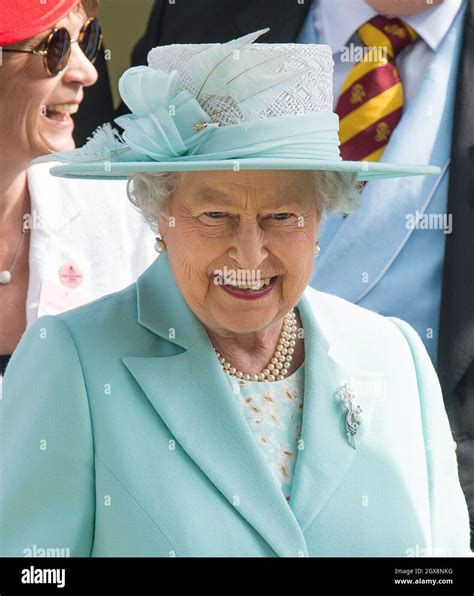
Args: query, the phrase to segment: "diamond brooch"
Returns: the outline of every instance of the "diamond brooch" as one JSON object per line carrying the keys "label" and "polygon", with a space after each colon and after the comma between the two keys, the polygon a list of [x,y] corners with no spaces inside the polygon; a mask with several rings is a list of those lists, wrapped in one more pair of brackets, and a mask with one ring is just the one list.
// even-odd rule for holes
{"label": "diamond brooch", "polygon": [[349,383],[346,383],[337,389],[336,395],[343,403],[347,411],[344,416],[345,427],[349,442],[354,449],[356,448],[355,437],[359,426],[362,421],[362,408],[354,403],[355,395]]}

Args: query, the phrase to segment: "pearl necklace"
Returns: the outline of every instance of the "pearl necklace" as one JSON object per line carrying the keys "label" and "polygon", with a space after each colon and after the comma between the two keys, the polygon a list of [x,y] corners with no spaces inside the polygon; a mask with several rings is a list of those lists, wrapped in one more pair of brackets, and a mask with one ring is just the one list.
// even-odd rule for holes
{"label": "pearl necklace", "polygon": [[220,353],[215,350],[219,361],[225,373],[246,381],[254,381],[265,382],[270,381],[283,380],[288,373],[292,361],[296,342],[297,328],[296,316],[293,309],[284,317],[282,330],[276,350],[270,362],[264,370],[260,373],[252,375],[244,373],[235,369]]}

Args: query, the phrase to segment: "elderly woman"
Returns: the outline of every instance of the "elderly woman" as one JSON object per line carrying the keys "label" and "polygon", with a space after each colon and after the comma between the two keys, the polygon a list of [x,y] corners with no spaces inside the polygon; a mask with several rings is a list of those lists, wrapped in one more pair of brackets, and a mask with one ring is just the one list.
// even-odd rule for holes
{"label": "elderly woman", "polygon": [[331,111],[331,50],[326,46],[255,44],[258,33],[221,45],[160,47],[150,54],[150,66],[131,69],[121,78],[121,93],[133,113],[119,119],[123,138],[104,127],[86,147],[55,157],[67,163],[52,170],[64,176],[131,177],[129,196],[159,231],[155,244],[160,256],[131,287],[66,313],[37,320],[22,340],[7,371],[0,415],[2,555],[21,556],[34,546],[66,549],[71,556],[351,556],[470,555],[467,507],[459,483],[453,443],[436,375],[420,339],[404,321],[386,318],[306,287],[319,249],[316,238],[325,210],[350,211],[358,202],[355,180],[378,175],[430,174],[435,168],[343,162],[338,155],[337,117]]}
{"label": "elderly woman", "polygon": [[[62,151],[74,148],[72,117],[80,108],[85,88],[96,83],[97,73],[93,64],[101,47],[101,32],[98,19],[91,15],[97,2],[93,0],[52,0],[44,1],[16,0],[2,3],[0,21],[0,41],[2,60],[0,77],[0,384],[4,368],[25,329],[39,316],[61,312],[122,288],[134,281],[151,264],[154,253],[139,246],[138,238],[147,233],[144,222],[125,200],[117,206],[117,196],[126,192],[124,183],[111,181],[98,187],[95,181],[68,181],[50,177],[47,166],[40,164],[30,167],[31,160],[52,150]],[[92,204],[88,199],[91,195],[97,198]]]}

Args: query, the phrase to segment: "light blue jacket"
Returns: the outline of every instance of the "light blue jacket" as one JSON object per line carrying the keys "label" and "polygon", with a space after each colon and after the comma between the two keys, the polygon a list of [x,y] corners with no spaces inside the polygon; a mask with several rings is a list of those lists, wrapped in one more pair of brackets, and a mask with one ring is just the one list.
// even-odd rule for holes
{"label": "light blue jacket", "polygon": [[[406,323],[388,319],[340,299],[308,288],[299,302],[305,341],[305,389],[301,449],[298,453],[290,504],[277,486],[219,364],[205,330],[186,305],[171,276],[165,253],[129,288],[67,313],[39,319],[25,334],[6,372],[0,415],[1,490],[0,495],[0,555],[24,556],[32,549],[67,548],[71,556],[373,556],[470,555],[467,506],[458,480],[455,450],[435,373],[420,338]],[[349,443],[344,426],[344,405],[334,394],[343,383],[351,383],[363,412],[354,450]]]}

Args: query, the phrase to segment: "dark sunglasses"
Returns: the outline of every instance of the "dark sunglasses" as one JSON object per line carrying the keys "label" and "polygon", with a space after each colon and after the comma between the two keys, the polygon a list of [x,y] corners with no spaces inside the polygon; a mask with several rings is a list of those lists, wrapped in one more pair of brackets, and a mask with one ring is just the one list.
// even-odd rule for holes
{"label": "dark sunglasses", "polygon": [[86,20],[80,32],[77,40],[73,40],[66,28],[53,29],[47,38],[42,49],[28,50],[13,49],[3,48],[2,52],[23,53],[29,53],[43,56],[43,60],[45,68],[49,75],[54,77],[60,73],[66,66],[70,56],[71,50],[71,44],[77,42],[82,51],[92,64],[94,63],[102,46],[103,37],[98,18],[92,17]]}

